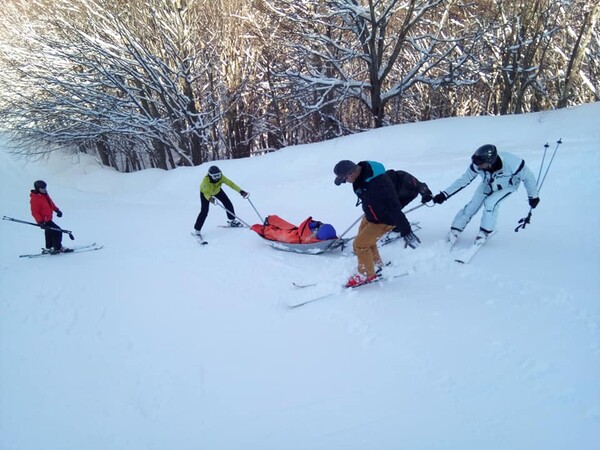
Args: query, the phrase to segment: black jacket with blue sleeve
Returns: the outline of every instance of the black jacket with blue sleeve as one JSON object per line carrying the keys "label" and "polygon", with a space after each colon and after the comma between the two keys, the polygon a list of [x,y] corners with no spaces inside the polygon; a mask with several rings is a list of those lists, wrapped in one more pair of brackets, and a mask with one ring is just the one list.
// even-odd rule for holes
{"label": "black jacket with blue sleeve", "polygon": [[403,237],[411,232],[410,224],[404,214],[393,183],[390,177],[386,173],[385,168],[381,163],[373,161],[362,161],[357,164],[361,167],[361,172],[357,179],[353,182],[353,189],[359,200],[357,206],[360,202],[367,221],[374,223],[381,223],[396,226],[400,231]]}

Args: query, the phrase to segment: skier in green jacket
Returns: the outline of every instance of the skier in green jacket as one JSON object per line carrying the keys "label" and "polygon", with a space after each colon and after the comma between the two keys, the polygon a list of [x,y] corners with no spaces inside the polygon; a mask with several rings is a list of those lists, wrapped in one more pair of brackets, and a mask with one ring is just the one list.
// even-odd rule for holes
{"label": "skier in green jacket", "polygon": [[223,184],[225,184],[240,194],[243,198],[247,198],[249,194],[223,175],[220,169],[216,166],[211,166],[208,171],[207,175],[203,178],[200,187],[201,210],[194,226],[194,234],[201,237],[201,230],[207,216],[209,208],[209,202],[215,204],[217,199],[221,202],[227,211],[228,225],[232,227],[239,227],[243,226],[235,217],[235,213],[233,205],[231,201],[226,194],[221,188]]}

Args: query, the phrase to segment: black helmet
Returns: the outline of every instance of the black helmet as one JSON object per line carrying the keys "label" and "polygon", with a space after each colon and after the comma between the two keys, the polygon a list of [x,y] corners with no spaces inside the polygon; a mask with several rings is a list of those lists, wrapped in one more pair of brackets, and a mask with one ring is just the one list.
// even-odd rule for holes
{"label": "black helmet", "polygon": [[478,148],[472,156],[472,160],[473,164],[478,165],[482,164],[487,163],[491,166],[495,163],[498,157],[497,149],[494,145],[490,144],[486,144]]}
{"label": "black helmet", "polygon": [[47,185],[45,181],[41,180],[38,180],[34,182],[34,188],[37,192],[38,191],[41,189],[46,189]]}
{"label": "black helmet", "polygon": [[211,166],[208,170],[208,175],[212,182],[216,182],[222,177],[222,173],[220,169],[216,166]]}

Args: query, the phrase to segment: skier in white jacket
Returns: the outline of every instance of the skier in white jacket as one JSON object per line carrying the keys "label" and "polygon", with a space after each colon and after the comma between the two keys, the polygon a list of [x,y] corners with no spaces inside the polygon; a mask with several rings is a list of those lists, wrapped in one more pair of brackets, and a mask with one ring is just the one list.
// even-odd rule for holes
{"label": "skier in white jacket", "polygon": [[453,244],[472,218],[483,205],[484,209],[476,242],[481,239],[485,240],[495,230],[497,218],[498,209],[501,202],[518,189],[522,180],[528,195],[529,206],[534,209],[539,203],[538,191],[534,175],[526,165],[524,160],[511,153],[498,153],[495,145],[487,144],[477,149],[471,158],[472,163],[464,174],[447,188],[434,196],[433,200],[435,204],[440,204],[470,184],[478,174],[482,179],[482,183],[475,192],[470,202],[458,212],[451,225],[451,229],[448,235],[448,242]]}

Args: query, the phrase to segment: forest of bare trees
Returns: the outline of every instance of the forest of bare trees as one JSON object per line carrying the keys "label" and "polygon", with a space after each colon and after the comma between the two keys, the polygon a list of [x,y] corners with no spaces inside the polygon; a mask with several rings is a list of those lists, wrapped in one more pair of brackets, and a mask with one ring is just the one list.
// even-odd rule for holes
{"label": "forest of bare trees", "polygon": [[122,171],[197,165],[210,160],[247,157],[291,145],[320,141],[377,127],[453,116],[515,114],[559,108],[600,100],[600,2],[593,0],[289,0],[5,0],[0,8],[0,130],[13,137],[14,150],[29,155],[42,155],[57,149],[93,154],[104,164]]}

